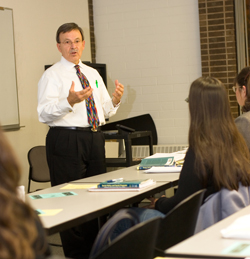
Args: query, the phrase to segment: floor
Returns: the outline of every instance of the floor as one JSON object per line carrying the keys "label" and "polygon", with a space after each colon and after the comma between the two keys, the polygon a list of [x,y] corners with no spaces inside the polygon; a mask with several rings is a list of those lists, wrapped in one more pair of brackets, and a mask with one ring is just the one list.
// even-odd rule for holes
{"label": "floor", "polygon": [[[61,241],[59,233],[52,235],[48,237],[48,240],[49,244],[57,244],[61,245]],[[50,245],[51,251],[53,255],[58,255],[64,257],[64,255],[62,247],[54,246],[55,245]]]}

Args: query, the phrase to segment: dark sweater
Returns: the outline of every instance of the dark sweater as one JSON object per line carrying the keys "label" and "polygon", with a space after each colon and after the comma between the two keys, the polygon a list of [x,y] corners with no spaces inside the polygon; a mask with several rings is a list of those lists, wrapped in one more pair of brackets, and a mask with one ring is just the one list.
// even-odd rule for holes
{"label": "dark sweater", "polygon": [[170,198],[162,197],[157,201],[155,205],[155,209],[156,209],[165,214],[166,214],[172,209],[179,203],[186,198],[192,194],[204,188],[208,189],[207,190],[204,196],[204,200],[211,194],[216,192],[216,191],[213,184],[212,177],[211,173],[207,172],[209,180],[206,187],[203,187],[202,183],[198,176],[198,173],[194,171],[196,170],[194,168],[195,156],[194,152],[189,148],[186,155],[184,164],[180,174],[180,176],[178,184],[178,188],[174,196]]}

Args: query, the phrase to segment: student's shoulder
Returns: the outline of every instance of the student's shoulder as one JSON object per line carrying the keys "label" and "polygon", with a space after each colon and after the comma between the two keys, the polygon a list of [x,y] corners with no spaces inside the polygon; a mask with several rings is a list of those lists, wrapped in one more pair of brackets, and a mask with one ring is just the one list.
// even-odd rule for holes
{"label": "student's shoulder", "polygon": [[235,123],[238,124],[244,123],[244,124],[248,123],[246,124],[250,124],[250,112],[245,112],[247,113],[244,113],[235,119]]}
{"label": "student's shoulder", "polygon": [[194,158],[195,156],[194,150],[193,150],[190,146],[187,150],[185,158]]}

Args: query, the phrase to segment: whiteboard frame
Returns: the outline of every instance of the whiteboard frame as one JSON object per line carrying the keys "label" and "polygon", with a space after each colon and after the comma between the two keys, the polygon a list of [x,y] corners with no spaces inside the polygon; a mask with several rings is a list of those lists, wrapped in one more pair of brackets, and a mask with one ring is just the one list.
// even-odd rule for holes
{"label": "whiteboard frame", "polygon": [[[11,104],[15,104],[15,107],[13,107],[13,111],[11,110],[12,108],[10,105],[9,108],[6,104],[8,110],[6,111],[6,109],[2,112],[6,112],[10,111],[12,112],[13,120],[11,123],[5,121],[4,119],[2,122],[0,118],[0,123],[2,127],[2,129],[7,130],[19,130],[20,128],[20,118],[19,109],[18,90],[17,78],[16,63],[16,59],[15,44],[14,25],[13,13],[13,9],[11,8],[0,7],[0,14],[1,16],[1,12],[7,11],[11,11],[10,15],[11,15],[10,19],[12,23],[12,25],[9,25],[12,27],[13,51],[13,63],[10,64],[10,66],[14,67],[15,70],[13,74],[15,78],[14,79],[13,90],[13,94],[15,91],[15,96],[14,96]],[[5,39],[0,39],[3,40]]]}

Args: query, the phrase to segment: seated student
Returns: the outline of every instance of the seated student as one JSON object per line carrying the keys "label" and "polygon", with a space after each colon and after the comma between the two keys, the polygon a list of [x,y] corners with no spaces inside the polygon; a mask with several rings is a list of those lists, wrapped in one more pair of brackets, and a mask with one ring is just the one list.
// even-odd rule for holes
{"label": "seated student", "polygon": [[[210,195],[219,191],[224,187],[230,190],[238,190],[239,182],[244,186],[250,186],[250,157],[248,149],[242,136],[237,129],[231,114],[226,90],[224,86],[218,79],[210,77],[202,77],[195,80],[191,85],[189,93],[189,106],[190,116],[189,139],[189,148],[186,155],[185,160],[180,176],[177,190],[174,196],[169,198],[163,197],[156,199],[152,199],[151,209],[139,208],[131,208],[139,215],[141,222],[157,216],[163,217],[180,202],[192,194],[206,187],[204,200]],[[127,228],[126,223],[122,224],[116,230],[113,238]]]}
{"label": "seated student", "polygon": [[32,208],[18,197],[17,188],[18,187],[21,175],[20,171],[20,167],[14,154],[13,151],[5,137],[1,129],[0,130],[0,205],[1,210],[0,217],[0,259],[42,259],[50,255],[49,247],[46,238],[44,230],[36,213]]}
{"label": "seated student", "polygon": [[237,76],[235,79],[235,85],[233,89],[236,94],[237,101],[240,106],[243,113],[242,115],[235,119],[235,122],[238,129],[243,136],[246,142],[249,149],[250,151],[250,98],[250,79],[249,81],[250,75],[250,67],[246,67],[241,70],[241,71]]}

